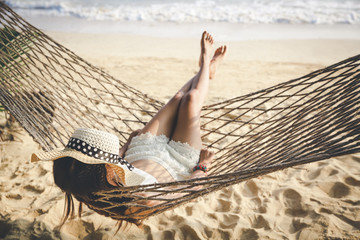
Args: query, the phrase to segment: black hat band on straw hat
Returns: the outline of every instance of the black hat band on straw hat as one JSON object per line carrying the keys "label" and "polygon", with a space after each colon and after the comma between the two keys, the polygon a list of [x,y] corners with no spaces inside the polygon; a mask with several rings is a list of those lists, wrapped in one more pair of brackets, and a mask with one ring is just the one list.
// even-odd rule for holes
{"label": "black hat band on straw hat", "polygon": [[118,155],[104,151],[96,147],[94,147],[84,141],[81,140],[76,138],[71,137],[66,147],[80,152],[88,156],[101,160],[105,161],[109,163],[116,164],[126,165],[131,172],[134,168],[132,165]]}

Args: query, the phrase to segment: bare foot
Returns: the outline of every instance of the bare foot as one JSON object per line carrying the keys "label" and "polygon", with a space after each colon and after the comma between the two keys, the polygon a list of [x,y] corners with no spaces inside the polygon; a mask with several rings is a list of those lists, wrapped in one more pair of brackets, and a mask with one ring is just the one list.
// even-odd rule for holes
{"label": "bare foot", "polygon": [[[209,79],[213,79],[215,75],[218,65],[223,59],[227,50],[227,46],[225,45],[216,49],[216,50],[210,63]],[[202,36],[201,43],[201,51],[199,59],[199,67],[201,67],[203,63],[203,56],[204,52],[203,43],[203,39],[204,39],[207,32],[205,31]]]}
{"label": "bare foot", "polygon": [[200,157],[199,164],[204,165],[209,169],[211,168],[211,164],[213,159],[215,155],[215,153],[214,152],[207,149],[202,149],[200,153]]}
{"label": "bare foot", "polygon": [[200,67],[202,66],[204,62],[208,62],[208,60],[210,64],[210,58],[214,41],[212,36],[208,33],[205,30],[202,35],[201,42],[200,41],[201,47],[200,59],[199,61]]}
{"label": "bare foot", "polygon": [[227,46],[225,45],[216,49],[216,50],[212,59],[210,63],[210,66],[209,79],[213,79],[215,75],[218,65],[223,59],[225,55],[227,48]]}
{"label": "bare foot", "polygon": [[[206,167],[207,171],[211,168],[211,164],[213,160],[215,154],[214,152],[207,149],[202,149],[200,152],[200,156],[199,165],[202,165]],[[200,170],[196,170],[198,171],[194,171],[191,176],[191,179],[195,178],[199,178],[207,176],[207,172]]]}

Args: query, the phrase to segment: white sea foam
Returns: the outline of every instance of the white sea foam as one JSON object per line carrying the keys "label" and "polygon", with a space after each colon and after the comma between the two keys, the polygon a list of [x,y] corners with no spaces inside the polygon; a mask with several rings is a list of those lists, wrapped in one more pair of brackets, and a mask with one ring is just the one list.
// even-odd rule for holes
{"label": "white sea foam", "polygon": [[232,0],[213,0],[209,1],[201,0],[194,1],[186,0],[166,1],[152,0],[148,1],[144,0],[47,0],[7,0],[6,2],[18,12],[33,15],[60,16],[71,16],[86,19],[95,20],[133,21],[156,22],[175,22],[180,23],[185,22],[189,23],[194,22],[208,22],[251,23],[292,23],[296,24],[300,23],[315,24],[360,24],[360,0],[242,0],[238,1]]}

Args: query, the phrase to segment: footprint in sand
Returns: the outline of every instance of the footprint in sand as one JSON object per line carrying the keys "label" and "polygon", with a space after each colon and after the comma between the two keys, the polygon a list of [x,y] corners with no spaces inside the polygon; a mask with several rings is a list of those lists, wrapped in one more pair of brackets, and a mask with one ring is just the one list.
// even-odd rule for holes
{"label": "footprint in sand", "polygon": [[320,176],[321,172],[321,169],[316,169],[312,171],[310,171],[307,175],[307,176],[309,180],[313,180]]}
{"label": "footprint in sand", "polygon": [[240,218],[239,215],[233,214],[228,214],[224,215],[224,216],[222,221],[221,221],[219,226],[223,229],[233,229],[238,225],[239,219]]}
{"label": "footprint in sand", "polygon": [[24,189],[31,192],[39,194],[43,192],[44,192],[45,188],[43,186],[37,185],[39,186],[33,185],[28,185],[24,186]]}
{"label": "footprint in sand", "polygon": [[35,174],[39,177],[45,176],[49,171],[44,168],[44,167],[40,165],[38,168],[37,167],[33,175],[34,177],[35,175]]}
{"label": "footprint in sand", "polygon": [[245,228],[241,230],[240,235],[240,240],[255,240],[259,239],[259,235],[258,234],[255,230],[246,228]]}
{"label": "footprint in sand", "polygon": [[253,180],[251,180],[247,181],[244,185],[244,190],[242,192],[243,196],[248,197],[257,197],[258,195],[258,188],[256,184]]}
{"label": "footprint in sand", "polygon": [[192,206],[187,206],[185,209],[187,216],[192,216],[192,212],[193,208]]}
{"label": "footprint in sand", "polygon": [[171,239],[175,239],[175,233],[172,231],[164,231],[162,234],[162,238],[160,239],[165,239],[163,240],[168,239],[170,240]]}
{"label": "footprint in sand", "polygon": [[344,184],[340,182],[337,182],[333,184],[333,185],[330,189],[328,193],[329,196],[335,198],[341,198],[346,196],[349,195],[350,191],[350,188]]}
{"label": "footprint in sand", "polygon": [[304,217],[308,214],[306,210],[304,209],[303,208],[301,200],[301,195],[296,191],[292,189],[288,189],[284,191],[282,195],[282,202],[285,207],[287,207],[286,211],[285,209],[285,214],[290,216],[297,217]]}
{"label": "footprint in sand", "polygon": [[226,188],[221,191],[220,191],[218,196],[218,200],[213,202],[213,204],[216,212],[227,212],[235,210],[233,209],[235,208],[241,204],[241,198],[237,195],[239,194],[233,193],[235,192],[230,190]]}
{"label": "footprint in sand", "polygon": [[180,227],[181,232],[183,233],[184,239],[189,239],[200,240],[200,238],[194,229],[188,225],[183,225],[185,226]]}
{"label": "footprint in sand", "polygon": [[208,239],[212,239],[213,235],[213,229],[209,228],[210,227],[205,226],[204,230],[203,230],[207,238]]}
{"label": "footprint in sand", "polygon": [[231,208],[232,202],[228,200],[220,199],[218,199],[217,203],[218,205],[216,209],[216,212],[229,212]]}
{"label": "footprint in sand", "polygon": [[319,168],[312,170],[307,174],[307,178],[310,180],[313,180],[317,178],[321,175],[326,177],[335,175],[339,173],[338,170],[335,169],[331,167],[327,166]]}
{"label": "footprint in sand", "polygon": [[270,229],[268,221],[261,215],[259,215],[255,217],[254,222],[253,220],[251,227],[252,225],[252,228],[260,229],[261,228],[265,228],[263,229],[268,230]]}
{"label": "footprint in sand", "polygon": [[299,231],[309,226],[309,225],[303,222],[302,222],[298,219],[293,219],[292,222],[291,226],[290,224],[290,228],[289,232],[291,233],[294,233]]}
{"label": "footprint in sand", "polygon": [[[341,198],[346,196],[350,194],[350,189],[348,186],[341,182],[322,182],[324,183],[319,183],[319,186],[321,190],[322,190],[331,197],[336,198]],[[348,180],[349,182],[349,179]],[[351,180],[350,181],[351,183]]]}
{"label": "footprint in sand", "polygon": [[347,177],[346,179],[345,177],[345,182],[346,184],[358,187],[360,186],[360,181],[355,179],[356,178],[351,177]]}
{"label": "footprint in sand", "polygon": [[242,191],[242,195],[245,197],[250,198],[250,206],[255,209],[256,209],[256,212],[261,213],[266,213],[266,207],[264,206],[262,201],[258,195],[259,189],[255,182],[253,180],[249,180],[244,184],[244,188]]}
{"label": "footprint in sand", "polygon": [[17,200],[21,200],[22,198],[23,197],[19,194],[10,193],[6,195],[7,198]]}

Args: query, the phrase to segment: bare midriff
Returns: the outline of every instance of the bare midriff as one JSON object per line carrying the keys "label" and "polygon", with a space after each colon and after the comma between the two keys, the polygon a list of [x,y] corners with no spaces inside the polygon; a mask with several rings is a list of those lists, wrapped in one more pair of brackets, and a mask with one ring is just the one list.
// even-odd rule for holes
{"label": "bare midriff", "polygon": [[142,159],[144,160],[138,160],[131,163],[134,167],[138,168],[150,174],[156,178],[159,183],[163,182],[167,182],[174,181],[174,179],[166,169],[161,165],[154,161],[150,160]]}

